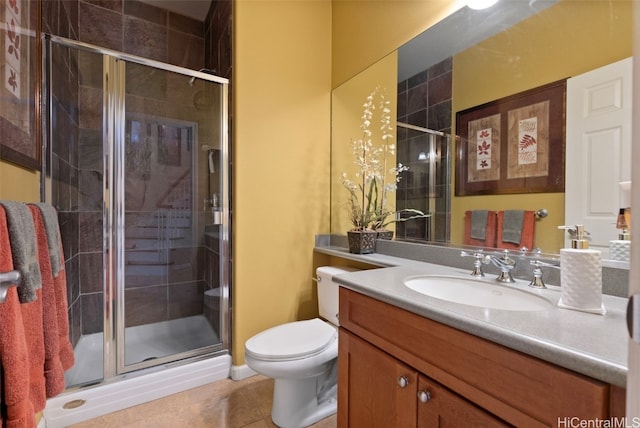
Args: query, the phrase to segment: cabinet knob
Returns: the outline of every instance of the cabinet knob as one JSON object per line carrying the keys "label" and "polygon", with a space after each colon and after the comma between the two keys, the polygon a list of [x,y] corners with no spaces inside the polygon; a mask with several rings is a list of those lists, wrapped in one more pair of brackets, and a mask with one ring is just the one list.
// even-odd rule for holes
{"label": "cabinet knob", "polygon": [[397,380],[398,384],[401,388],[405,388],[408,386],[409,382],[408,378],[405,376],[399,376]]}
{"label": "cabinet knob", "polygon": [[425,391],[423,390],[418,392],[418,398],[421,402],[425,403],[429,401],[431,397],[431,395],[429,391]]}

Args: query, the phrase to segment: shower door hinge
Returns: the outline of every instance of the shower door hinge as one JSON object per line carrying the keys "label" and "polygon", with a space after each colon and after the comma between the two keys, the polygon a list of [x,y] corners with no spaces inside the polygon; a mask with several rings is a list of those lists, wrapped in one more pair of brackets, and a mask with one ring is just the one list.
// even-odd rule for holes
{"label": "shower door hinge", "polygon": [[627,323],[627,327],[630,338],[635,342],[640,343],[640,294],[633,294],[629,299],[627,305],[626,317]]}

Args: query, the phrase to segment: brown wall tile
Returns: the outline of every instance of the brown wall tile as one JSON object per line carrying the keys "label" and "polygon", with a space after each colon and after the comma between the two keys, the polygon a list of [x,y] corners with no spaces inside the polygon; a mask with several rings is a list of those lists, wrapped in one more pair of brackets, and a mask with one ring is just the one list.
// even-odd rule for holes
{"label": "brown wall tile", "polygon": [[152,5],[135,0],[126,0],[124,4],[124,14],[139,18],[161,26],[166,26],[167,24],[168,11]]}
{"label": "brown wall tile", "polygon": [[167,31],[166,27],[158,25],[134,17],[124,16],[124,43],[123,48],[124,52],[163,62],[167,62]]}
{"label": "brown wall tile", "polygon": [[174,30],[193,35],[202,38],[204,33],[204,23],[189,17],[178,14],[169,11],[168,29]]}
{"label": "brown wall tile", "polygon": [[168,319],[173,319],[203,314],[204,292],[204,283],[200,281],[198,282],[193,282],[169,285],[168,290]]}
{"label": "brown wall tile", "polygon": [[168,62],[175,65],[196,70],[204,68],[204,41],[202,38],[191,36],[187,34],[171,30],[169,32],[168,57]]}
{"label": "brown wall tile", "polygon": [[85,3],[89,4],[114,11],[122,14],[123,8],[123,1],[127,0],[83,0],[79,3]]}
{"label": "brown wall tile", "polygon": [[81,305],[82,330],[82,334],[90,334],[104,331],[103,330],[103,293],[99,293],[85,294],[81,295],[80,301]]}
{"label": "brown wall tile", "polygon": [[432,106],[433,105],[452,99],[452,72],[447,72],[429,80],[428,85],[428,105]]}
{"label": "brown wall tile", "polygon": [[103,260],[103,256],[101,252],[96,252],[94,253],[83,253],[78,255],[79,265],[80,289],[83,294],[99,292],[103,291],[103,275],[104,269]]}
{"label": "brown wall tile", "polygon": [[79,14],[79,40],[98,46],[112,49],[122,51],[123,42],[122,19],[122,15],[87,3],[80,3]]}
{"label": "brown wall tile", "polygon": [[167,309],[167,295],[166,286],[149,287],[132,289],[125,290],[125,326],[128,327],[162,321],[166,319]]}

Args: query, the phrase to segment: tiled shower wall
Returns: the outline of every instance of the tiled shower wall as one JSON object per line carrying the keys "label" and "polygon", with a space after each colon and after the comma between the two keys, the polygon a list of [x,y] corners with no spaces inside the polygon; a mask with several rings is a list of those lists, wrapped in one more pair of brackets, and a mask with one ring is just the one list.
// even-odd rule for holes
{"label": "tiled shower wall", "polygon": [[[397,121],[407,123],[451,135],[452,99],[452,58],[448,58],[398,84],[398,104]],[[420,132],[397,127],[397,158],[400,163],[409,166],[409,170],[402,173],[396,194],[396,209],[411,208],[427,211],[426,200],[428,193],[428,168],[425,163],[418,160],[419,152],[428,152],[428,136]],[[431,241],[448,242],[450,234],[450,222],[448,217],[449,165],[446,161],[451,155],[452,142],[448,146],[443,138],[438,137],[436,150],[440,160],[436,166],[436,193],[435,209],[430,210],[435,219],[436,226],[429,237]],[[398,238],[425,240],[427,235],[427,223],[431,219],[415,219],[396,224],[396,234]]]}
{"label": "tiled shower wall", "polygon": [[[55,86],[52,128],[55,134],[66,138],[67,142],[54,150],[52,164],[53,176],[59,179],[53,183],[53,202],[59,211],[68,272],[68,293],[71,333],[74,344],[82,335],[102,330],[102,212],[101,205],[102,157],[101,132],[92,119],[98,106],[94,101],[102,98],[93,79],[101,80],[101,76],[92,76],[78,70],[88,62],[74,53],[54,54],[54,71],[58,77]],[[230,2],[214,2],[206,24],[186,17],[133,0],[119,0],[69,1],[49,0],[43,2],[43,31],[49,33],[140,56],[197,70],[205,66],[205,25],[209,35],[215,35],[216,45],[229,49],[229,53],[216,55],[219,66],[223,67],[230,58]],[[212,22],[224,23],[225,30],[213,31]],[[228,6],[217,11],[219,4]],[[202,292],[198,297],[202,308]],[[99,74],[102,65],[95,65]]]}
{"label": "tiled shower wall", "polygon": [[[232,64],[232,0],[214,0],[205,21],[205,67],[213,71],[219,76],[229,79],[228,110],[228,128],[232,129]],[[205,239],[204,263],[205,269],[205,281],[207,289],[212,290],[204,298],[204,313],[215,331],[220,334],[220,273],[221,263],[227,263],[228,283],[232,283],[231,273],[232,269],[231,248],[228,249],[229,260],[222,260],[220,250],[222,243],[220,237],[220,226],[213,226],[211,233],[207,233]],[[227,175],[229,182],[228,188],[232,190],[233,164],[232,150],[233,140],[229,132],[227,160],[228,171]],[[229,209],[229,225],[233,223],[232,200],[233,195],[229,193],[228,198]],[[218,188],[219,182],[212,183],[212,188]]]}
{"label": "tiled shower wall", "polygon": [[205,65],[208,69],[215,70],[216,75],[230,79],[232,76],[232,61],[231,54],[232,32],[232,0],[218,0],[212,2],[212,6],[205,22]]}

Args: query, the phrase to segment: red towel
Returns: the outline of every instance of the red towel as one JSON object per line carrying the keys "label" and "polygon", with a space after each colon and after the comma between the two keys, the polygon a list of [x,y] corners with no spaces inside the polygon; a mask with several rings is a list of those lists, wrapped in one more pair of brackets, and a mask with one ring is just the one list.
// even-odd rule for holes
{"label": "red towel", "polygon": [[524,214],[521,232],[521,238],[519,243],[505,242],[503,240],[503,233],[504,211],[499,211],[497,217],[497,233],[496,246],[497,248],[519,250],[523,247],[525,247],[529,250],[533,249],[534,245],[535,223],[536,219],[534,211],[525,211]]}
{"label": "red towel", "polygon": [[[66,270],[61,270],[56,278],[54,276],[54,285],[56,300],[56,304],[58,323],[59,341],[60,349],[59,356],[62,366],[65,371],[73,367],[75,363],[74,350],[71,341],[69,328],[68,309],[67,291]],[[60,245],[61,260],[64,260],[63,246]]]}
{"label": "red towel", "polygon": [[[69,332],[67,289],[66,271],[64,264],[65,260],[59,225],[57,219],[57,212],[51,206],[40,203],[34,205],[40,209],[40,215],[44,224],[47,239],[53,239],[57,240],[57,246],[48,241],[48,251],[59,251],[59,255],[56,259],[50,252],[55,294],[55,298],[57,313],[57,319],[59,338],[59,356],[62,366],[65,371],[73,367],[75,361],[74,352]],[[54,260],[59,260],[60,265],[57,270],[54,267]],[[47,208],[51,217],[46,216]],[[47,222],[51,222],[48,226]]]}
{"label": "red towel", "polygon": [[[43,203],[37,203],[30,206],[39,208],[39,215],[43,223],[47,241],[51,268],[53,276],[53,287],[55,291],[55,301],[57,312],[57,324],[59,336],[59,356],[62,367],[65,371],[73,367],[75,360],[73,348],[70,339],[69,328],[66,273],[64,264],[65,260],[59,225],[57,212],[51,205]],[[36,212],[31,210],[32,213]]]}
{"label": "red towel", "polygon": [[45,351],[44,346],[43,316],[42,293],[42,287],[36,291],[36,300],[26,303],[21,303],[20,307],[29,356],[29,365],[30,397],[33,407],[36,412],[43,410],[46,404],[46,392],[44,372]]}
{"label": "red towel", "polygon": [[60,360],[60,344],[59,337],[57,301],[48,243],[44,224],[40,210],[36,206],[30,205],[29,207],[34,221],[38,258],[42,280],[42,286],[40,299],[43,310],[42,324],[44,340],[44,369],[46,392],[46,398],[55,396],[64,391],[64,370]]}
{"label": "red towel", "polygon": [[[4,390],[4,400],[2,406],[7,413],[0,413],[0,426],[11,428],[31,428],[36,426],[35,411],[30,398],[30,384],[29,375],[30,371],[29,354],[24,330],[20,305],[15,287],[11,287],[8,291],[5,301],[0,304],[0,319],[2,323],[0,330],[0,361],[3,368],[2,384],[0,390]],[[6,220],[4,208],[0,207],[0,271],[5,272],[13,270],[13,265]]]}
{"label": "red towel", "polygon": [[472,211],[465,211],[465,224],[463,242],[464,245],[495,248],[496,232],[496,211],[488,211],[485,239],[481,240],[475,239],[471,237],[471,227]]}

